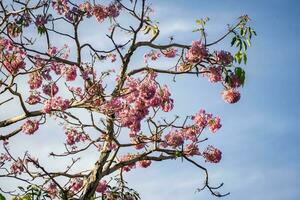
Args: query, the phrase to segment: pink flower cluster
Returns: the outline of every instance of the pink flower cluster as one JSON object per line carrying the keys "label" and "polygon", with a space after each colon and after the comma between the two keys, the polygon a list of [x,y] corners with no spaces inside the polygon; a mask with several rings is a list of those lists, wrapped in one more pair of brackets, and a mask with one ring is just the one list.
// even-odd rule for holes
{"label": "pink flower cluster", "polygon": [[120,13],[121,6],[117,3],[111,3],[109,6],[97,5],[96,4],[93,8],[93,14],[96,18],[97,21],[100,22],[104,21],[107,17],[114,18],[118,17]]}
{"label": "pink flower cluster", "polygon": [[102,180],[104,181],[100,181],[97,186],[96,191],[96,192],[101,193],[105,193],[108,188],[108,184],[107,184],[106,180]]}
{"label": "pink flower cluster", "polygon": [[168,58],[172,58],[176,57],[177,51],[177,49],[173,48],[169,48],[165,50],[162,50],[163,55]]}
{"label": "pink flower cluster", "polygon": [[6,161],[11,161],[11,158],[8,153],[1,153],[0,156],[0,163],[2,164]]}
{"label": "pink flower cluster", "polygon": [[31,105],[33,105],[38,103],[42,100],[41,99],[37,94],[32,94],[27,98],[26,102]]}
{"label": "pink flower cluster", "polygon": [[18,161],[13,162],[10,168],[11,173],[16,175],[17,174],[22,174],[20,173],[24,172],[24,168],[23,161],[20,159],[16,160]]}
{"label": "pink flower cluster", "polygon": [[63,14],[67,14],[69,10],[68,1],[66,0],[53,0],[52,2],[52,6],[54,9],[55,10],[56,10],[58,14],[62,15]]}
{"label": "pink flower cluster", "polygon": [[68,136],[67,137],[66,141],[68,145],[74,145],[76,143],[82,141],[80,142],[84,142],[87,138],[86,135],[82,134],[83,133],[78,133],[77,130],[73,129],[69,129],[64,133]]}
{"label": "pink flower cluster", "polygon": [[[192,117],[194,124],[184,127],[180,129],[176,129],[171,131],[166,135],[165,136],[165,140],[161,143],[162,147],[166,148],[167,147],[171,147],[174,149],[178,148],[182,146],[184,149],[183,148],[183,153],[187,156],[191,156],[200,155],[199,149],[197,143],[199,134],[201,134],[202,130],[207,127],[213,133],[214,133],[221,128],[220,119],[219,117],[214,117],[210,114],[206,113],[204,110],[200,110],[196,115]],[[186,145],[185,142],[187,142],[188,143]],[[191,142],[189,144],[188,141],[189,141]]]}
{"label": "pink flower cluster", "polygon": [[159,88],[158,84],[155,80],[156,74],[152,73],[147,75],[142,81],[138,79],[127,78],[126,86],[127,90],[125,95],[123,95],[117,99],[113,99],[112,101],[105,105],[106,106],[105,110],[109,110],[111,109],[115,110],[116,115],[119,122],[123,127],[128,127],[131,131],[136,132],[140,131],[141,126],[141,122],[149,113],[149,109],[152,107],[159,107],[165,112],[169,112],[173,107],[173,99],[170,98],[171,94],[166,86]]}
{"label": "pink flower cluster", "polygon": [[231,104],[235,103],[239,101],[241,96],[239,91],[233,88],[228,88],[230,89],[224,89],[226,90],[222,91],[222,96],[225,102]]}
{"label": "pink flower cluster", "polygon": [[212,114],[206,113],[206,111],[202,109],[191,119],[193,119],[195,123],[199,128],[203,128],[208,125],[209,129],[212,133],[214,133],[220,129],[221,127],[220,119],[217,115],[217,117],[213,117]]}
{"label": "pink flower cluster", "polygon": [[[130,154],[126,154],[128,155],[125,155],[120,158],[120,162],[124,162],[129,161],[135,158],[135,155]],[[136,167],[136,163],[132,163],[127,165],[126,164],[123,168],[122,166],[122,170],[126,171],[127,172],[128,172],[132,169]]]}
{"label": "pink flower cluster", "polygon": [[39,122],[34,120],[35,121],[29,120],[27,120],[22,126],[22,131],[26,134],[31,135],[36,131],[38,130],[39,126]]}
{"label": "pink flower cluster", "polygon": [[[136,168],[136,166],[143,168],[146,168],[150,166],[151,164],[151,160],[142,160],[138,161],[136,163],[132,163],[124,166],[123,168],[122,166],[122,170],[123,170],[127,172],[134,168]],[[124,162],[129,161],[135,158],[136,156],[132,154],[128,154],[126,155],[125,155],[120,158],[120,162]]]}
{"label": "pink flower cluster", "polygon": [[46,189],[47,193],[50,195],[51,199],[55,199],[57,197],[58,191],[57,186],[54,182],[50,182]]}
{"label": "pink flower cluster", "polygon": [[88,2],[84,2],[84,3],[79,4],[79,10],[85,13],[86,13],[87,17],[91,17],[93,14],[93,9],[92,5]]}
{"label": "pink flower cluster", "polygon": [[45,94],[51,97],[55,96],[58,92],[59,91],[58,87],[55,82],[53,83],[51,83],[43,86],[43,90],[44,94]]}
{"label": "pink flower cluster", "polygon": [[22,49],[14,45],[11,40],[5,39],[0,37],[0,61],[2,64],[10,74],[15,74],[21,69],[25,67],[25,63],[24,61],[26,54],[26,52]]}
{"label": "pink flower cluster", "polygon": [[37,89],[42,85],[43,79],[41,75],[38,71],[34,71],[36,72],[33,72],[29,74],[29,78],[28,83],[31,90],[36,89]]}
{"label": "pink flower cluster", "polygon": [[66,99],[64,99],[61,97],[53,97],[49,99],[44,102],[44,105],[43,112],[48,113],[49,113],[53,110],[58,110],[62,111],[68,109],[70,105],[70,101]]}
{"label": "pink flower cluster", "polygon": [[221,66],[215,67],[216,66],[212,66],[208,68],[209,72],[208,72],[203,75],[207,76],[210,82],[214,83],[222,81],[222,68]]}
{"label": "pink flower cluster", "polygon": [[191,46],[186,55],[186,59],[190,62],[193,63],[197,63],[201,61],[208,56],[208,51],[205,46],[205,45],[200,42],[202,41],[193,41]]}
{"label": "pink flower cluster", "polygon": [[83,184],[83,180],[80,178],[73,178],[71,181],[69,191],[71,194],[75,194],[82,188]]}
{"label": "pink flower cluster", "polygon": [[155,61],[162,55],[157,51],[151,50],[150,52],[145,54],[144,57],[144,62],[147,63],[148,63],[148,59],[153,60],[151,61]]}
{"label": "pink flower cluster", "polygon": [[203,157],[205,158],[207,162],[216,163],[217,163],[221,160],[222,156],[222,152],[218,149],[210,145],[209,145],[206,150],[202,153]]}
{"label": "pink flower cluster", "polygon": [[57,47],[51,47],[49,48],[47,53],[51,56],[55,56],[58,52]]}
{"label": "pink flower cluster", "polygon": [[140,160],[142,161],[138,161],[137,164],[138,166],[142,168],[146,168],[150,166],[151,164],[151,160]]}
{"label": "pink flower cluster", "polygon": [[173,131],[172,131],[165,136],[165,140],[167,145],[172,147],[175,148],[179,147],[179,146],[183,145],[185,137],[184,139],[183,131],[182,133],[180,130],[175,130]]}
{"label": "pink flower cluster", "polygon": [[218,64],[226,66],[232,63],[233,59],[233,57],[230,52],[225,51],[221,50],[222,51],[216,51],[215,54],[215,59]]}
{"label": "pink flower cluster", "polygon": [[186,145],[184,149],[184,154],[189,157],[199,155],[201,155],[201,153],[200,153],[198,145],[195,143],[191,143],[187,145]]}
{"label": "pink flower cluster", "polygon": [[65,77],[66,81],[73,81],[75,80],[77,76],[77,71],[76,73],[77,67],[74,65],[70,66],[66,66],[62,67],[61,72],[61,74]]}

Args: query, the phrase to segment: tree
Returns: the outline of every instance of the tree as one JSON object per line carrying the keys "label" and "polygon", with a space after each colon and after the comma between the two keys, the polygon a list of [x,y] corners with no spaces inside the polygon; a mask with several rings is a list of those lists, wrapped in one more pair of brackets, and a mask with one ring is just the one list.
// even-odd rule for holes
{"label": "tree", "polygon": [[[215,133],[221,128],[220,118],[209,113],[202,109],[190,116],[170,118],[161,116],[173,109],[174,101],[167,86],[157,80],[162,74],[177,77],[183,74],[208,78],[210,82],[224,85],[222,96],[226,103],[235,104],[240,98],[239,87],[243,86],[245,79],[245,72],[241,66],[247,62],[246,51],[255,32],[248,24],[249,19],[247,15],[241,16],[236,24],[228,27],[227,33],[214,42],[207,42],[205,26],[209,18],[196,20],[195,34],[199,34],[199,39],[187,44],[176,43],[172,36],[167,43],[157,43],[160,33],[158,23],[150,17],[153,11],[146,0],[115,1],[104,5],[93,1],[87,1],[79,3],[66,0],[24,1],[23,0],[0,1],[1,28],[0,45],[0,87],[1,107],[8,106],[13,100],[22,110],[22,114],[0,119],[0,140],[4,141],[0,160],[0,179],[9,178],[16,179],[16,191],[1,191],[0,200],[12,195],[14,199],[93,199],[98,198],[107,199],[140,199],[138,193],[129,187],[122,175],[136,167],[147,168],[152,162],[179,159],[186,161],[198,168],[205,174],[204,185],[199,190],[208,189],[212,195],[220,197],[228,194],[220,194],[217,190],[224,184],[213,186],[209,184],[208,170],[204,167],[205,163],[218,163],[223,155],[220,150],[209,144],[205,149],[202,145],[206,140],[204,131]],[[64,152],[57,153],[49,152],[50,156],[58,159],[58,163],[67,165],[63,171],[51,171],[47,165],[39,162],[37,150],[29,149],[22,155],[16,155],[9,143],[19,134],[28,134],[28,140],[37,135],[41,126],[48,126],[51,120],[60,125],[65,135]],[[99,45],[83,41],[82,34],[88,35],[99,27],[103,29],[109,26],[106,36],[99,36],[99,41],[109,40],[111,49],[98,49]],[[80,160],[74,157],[90,149],[99,156],[92,168],[80,171],[75,167]],[[231,46],[237,47],[235,54],[222,50],[213,52],[208,49],[232,35]],[[135,67],[131,64],[142,49],[146,49],[142,66]],[[153,67],[158,59],[168,59],[174,62],[173,66]],[[193,158],[203,156],[203,163],[196,162]],[[83,33],[82,26],[90,28]],[[65,45],[56,41],[65,41]],[[117,67],[106,68],[112,65]],[[70,158],[71,164],[67,164]]]}

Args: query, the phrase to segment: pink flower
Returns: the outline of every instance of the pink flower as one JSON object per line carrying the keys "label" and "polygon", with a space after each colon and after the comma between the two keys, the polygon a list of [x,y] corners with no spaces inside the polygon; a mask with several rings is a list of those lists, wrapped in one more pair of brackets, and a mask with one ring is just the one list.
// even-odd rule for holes
{"label": "pink flower", "polygon": [[69,9],[68,2],[67,0],[53,0],[52,3],[52,8],[53,6],[54,10],[58,11],[56,12],[61,15],[64,14],[68,13]]}
{"label": "pink flower", "polygon": [[11,172],[11,173],[16,175],[17,174],[22,174],[20,173],[24,172],[24,168],[23,161],[19,159],[13,163],[10,168]]}
{"label": "pink flower", "polygon": [[160,53],[156,51],[153,50],[148,53],[144,55],[144,62],[147,63],[148,63],[148,61],[149,57],[152,61],[156,61],[160,56]]}
{"label": "pink flower", "polygon": [[78,133],[77,130],[73,129],[68,129],[65,134],[67,135],[67,140],[66,140],[68,145],[74,145],[76,143],[82,141],[80,142],[84,142],[87,138],[85,137],[87,136],[81,133]]}
{"label": "pink flower", "polygon": [[43,91],[46,95],[51,96],[51,97],[56,95],[58,93],[58,89],[59,90],[57,85],[55,84],[57,83],[51,83],[47,85],[44,85],[43,87]]}
{"label": "pink flower", "polygon": [[190,156],[201,155],[199,151],[198,145],[196,143],[192,143],[188,145],[184,148],[184,153],[186,156]]}
{"label": "pink flower", "polygon": [[[125,155],[120,158],[120,162],[124,162],[132,160],[134,157],[135,159],[135,156],[130,154],[126,154],[128,155]],[[136,163],[131,163],[127,165],[126,164],[123,168],[122,166],[122,170],[126,171],[127,172],[136,167]]]}
{"label": "pink flower", "polygon": [[93,15],[97,18],[95,19],[99,22],[103,22],[105,18],[109,17],[108,16],[107,11],[106,13],[106,8],[104,6],[100,5],[95,5],[93,9]]}
{"label": "pink flower", "polygon": [[116,3],[113,3],[111,4],[106,8],[107,16],[113,18],[115,18],[119,16],[121,7],[120,5]]}
{"label": "pink flower", "polygon": [[183,132],[181,132],[177,130],[173,131],[172,131],[165,136],[165,140],[167,144],[168,145],[174,148],[176,148],[180,146],[184,143],[184,137],[182,133]]}
{"label": "pink flower", "polygon": [[96,191],[96,192],[101,193],[105,193],[108,187],[108,185],[106,181],[107,180],[102,180],[104,181],[100,181],[97,186]]}
{"label": "pink flower", "polygon": [[73,66],[66,66],[62,67],[61,74],[62,72],[62,74],[66,79],[66,81],[73,81],[75,80],[77,76],[77,71],[76,73],[77,68],[74,64]]}
{"label": "pink flower", "polygon": [[221,50],[222,51],[216,51],[215,54],[215,59],[217,63],[225,66],[229,65],[231,62],[232,64],[233,58],[230,52],[225,51]]}
{"label": "pink flower", "polygon": [[83,184],[83,180],[80,178],[75,178],[73,179],[72,179],[69,191],[70,191],[71,194],[75,194],[76,193],[82,188]]}
{"label": "pink flower", "polygon": [[187,60],[192,63],[196,63],[201,61],[208,56],[208,52],[205,46],[199,41],[193,41],[191,47],[188,51],[186,55]]}
{"label": "pink flower", "polygon": [[81,11],[86,13],[87,15],[87,17],[91,17],[93,14],[93,10],[92,6],[89,2],[86,2],[79,4],[79,8]]}
{"label": "pink flower", "polygon": [[219,117],[214,117],[216,118],[210,118],[208,122],[209,130],[213,133],[214,133],[220,129],[222,125],[221,126],[220,119]]}
{"label": "pink flower", "polygon": [[44,102],[44,105],[43,112],[48,113],[49,113],[53,110],[60,110],[62,111],[66,109],[70,106],[70,102],[69,100],[65,100],[61,98],[63,97],[53,97],[49,99]]}
{"label": "pink flower", "polygon": [[39,72],[35,71],[35,72],[29,74],[29,78],[28,82],[30,89],[37,89],[42,85],[42,81],[43,81],[42,77]]}
{"label": "pink flower", "polygon": [[151,160],[140,160],[142,161],[138,161],[138,163],[137,163],[139,167],[144,168],[146,168],[150,166],[151,164]]}
{"label": "pink flower", "polygon": [[39,122],[37,121],[27,120],[22,126],[22,131],[27,134],[30,135],[32,135],[37,129],[38,131],[39,126]]}
{"label": "pink flower", "polygon": [[50,47],[48,50],[48,54],[51,56],[55,56],[56,55],[58,51],[57,52],[57,47]]}
{"label": "pink flower", "polygon": [[219,82],[222,80],[222,68],[221,66],[217,67],[212,66],[208,68],[209,72],[204,74],[204,75],[208,76],[210,82],[214,83]]}
{"label": "pink flower", "polygon": [[38,103],[42,100],[41,99],[38,95],[32,94],[31,94],[26,101],[28,104],[33,105]]}
{"label": "pink flower", "polygon": [[202,109],[198,112],[200,113],[198,113],[194,116],[192,118],[196,124],[197,126],[201,128],[206,126],[207,124],[207,115],[205,111],[205,110]]}
{"label": "pink flower", "polygon": [[168,58],[172,58],[176,57],[177,49],[173,48],[168,48],[170,49],[162,50],[163,55]]}
{"label": "pink flower", "polygon": [[241,96],[240,95],[239,91],[236,90],[232,88],[228,89],[226,89],[222,92],[222,96],[225,102],[228,103],[232,104],[237,102],[239,101]]}
{"label": "pink flower", "polygon": [[217,163],[221,160],[222,156],[222,152],[218,149],[210,145],[209,145],[206,150],[202,153],[203,157],[206,159],[206,162]]}
{"label": "pink flower", "polygon": [[46,190],[50,196],[52,200],[53,199],[56,198],[58,193],[57,185],[53,182],[49,182],[51,183],[47,186]]}

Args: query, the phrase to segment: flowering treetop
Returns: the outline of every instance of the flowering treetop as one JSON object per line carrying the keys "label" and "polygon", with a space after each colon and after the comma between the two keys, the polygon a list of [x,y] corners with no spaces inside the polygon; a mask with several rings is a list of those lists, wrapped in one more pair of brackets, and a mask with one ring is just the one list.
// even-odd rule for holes
{"label": "flowering treetop", "polygon": [[[214,196],[225,196],[217,191],[222,185],[212,187],[209,183],[208,170],[203,166],[209,163],[218,163],[222,157],[221,151],[211,145],[204,146],[207,139],[205,134],[215,134],[221,127],[221,118],[202,109],[190,115],[160,120],[160,116],[171,111],[176,104],[167,85],[160,82],[158,78],[161,74],[176,76],[184,74],[206,78],[212,83],[221,84],[224,88],[220,95],[226,103],[233,104],[241,99],[239,88],[244,85],[245,73],[241,65],[247,62],[246,51],[255,32],[248,24],[249,19],[247,15],[240,17],[235,25],[228,27],[228,31],[216,41],[208,42],[205,28],[208,18],[197,20],[194,32],[199,33],[199,38],[189,44],[178,44],[172,37],[168,43],[157,43],[160,33],[158,25],[151,17],[153,11],[146,0],[114,1],[104,5],[94,1],[79,1],[60,0],[28,1],[15,0],[0,2],[0,85],[1,107],[9,105],[10,101],[15,101],[22,110],[22,114],[0,119],[0,138],[3,142],[0,157],[0,178],[16,179],[16,190],[12,191],[1,190],[0,200],[9,195],[16,199],[91,199],[100,198],[109,200],[116,199],[134,200],[140,198],[137,192],[128,187],[122,173],[132,171],[135,167],[148,168],[153,162],[180,158],[190,163],[205,173],[205,183],[200,189],[208,189]],[[65,152],[49,152],[50,156],[65,161],[70,157],[71,163],[63,171],[51,171],[45,163],[41,163],[35,149],[28,149],[23,156],[15,154],[10,143],[19,134],[28,134],[28,140],[38,134],[39,127],[46,126],[52,119],[60,125],[65,138]],[[92,25],[107,30],[104,38],[99,37],[100,42],[105,39],[110,41],[110,49],[99,49],[99,45],[83,41],[81,26]],[[93,168],[80,171],[75,167],[79,160],[76,155],[91,149],[98,157]],[[234,54],[223,50],[211,51],[210,48],[230,36],[232,36],[231,46],[238,47]],[[141,48],[147,49],[140,66],[132,66],[133,58]],[[174,60],[174,65],[154,67],[156,62],[165,59]],[[122,22],[121,18],[132,18],[133,24]],[[203,157],[203,162],[198,163],[192,158]],[[58,39],[67,42],[57,44]],[[89,35],[92,30],[83,33]]]}

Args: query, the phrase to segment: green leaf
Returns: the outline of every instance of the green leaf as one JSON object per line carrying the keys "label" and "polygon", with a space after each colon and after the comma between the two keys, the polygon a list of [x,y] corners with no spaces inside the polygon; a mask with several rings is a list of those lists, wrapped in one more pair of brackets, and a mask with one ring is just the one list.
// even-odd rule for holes
{"label": "green leaf", "polygon": [[0,192],[0,200],[6,200],[6,199]]}
{"label": "green leaf", "polygon": [[237,37],[236,36],[232,38],[231,45],[232,47],[234,45],[237,39]]}
{"label": "green leaf", "polygon": [[245,66],[247,62],[247,55],[244,51],[243,58]]}
{"label": "green leaf", "polygon": [[246,41],[248,45],[248,47],[251,47],[251,43],[250,39],[246,39]]}

